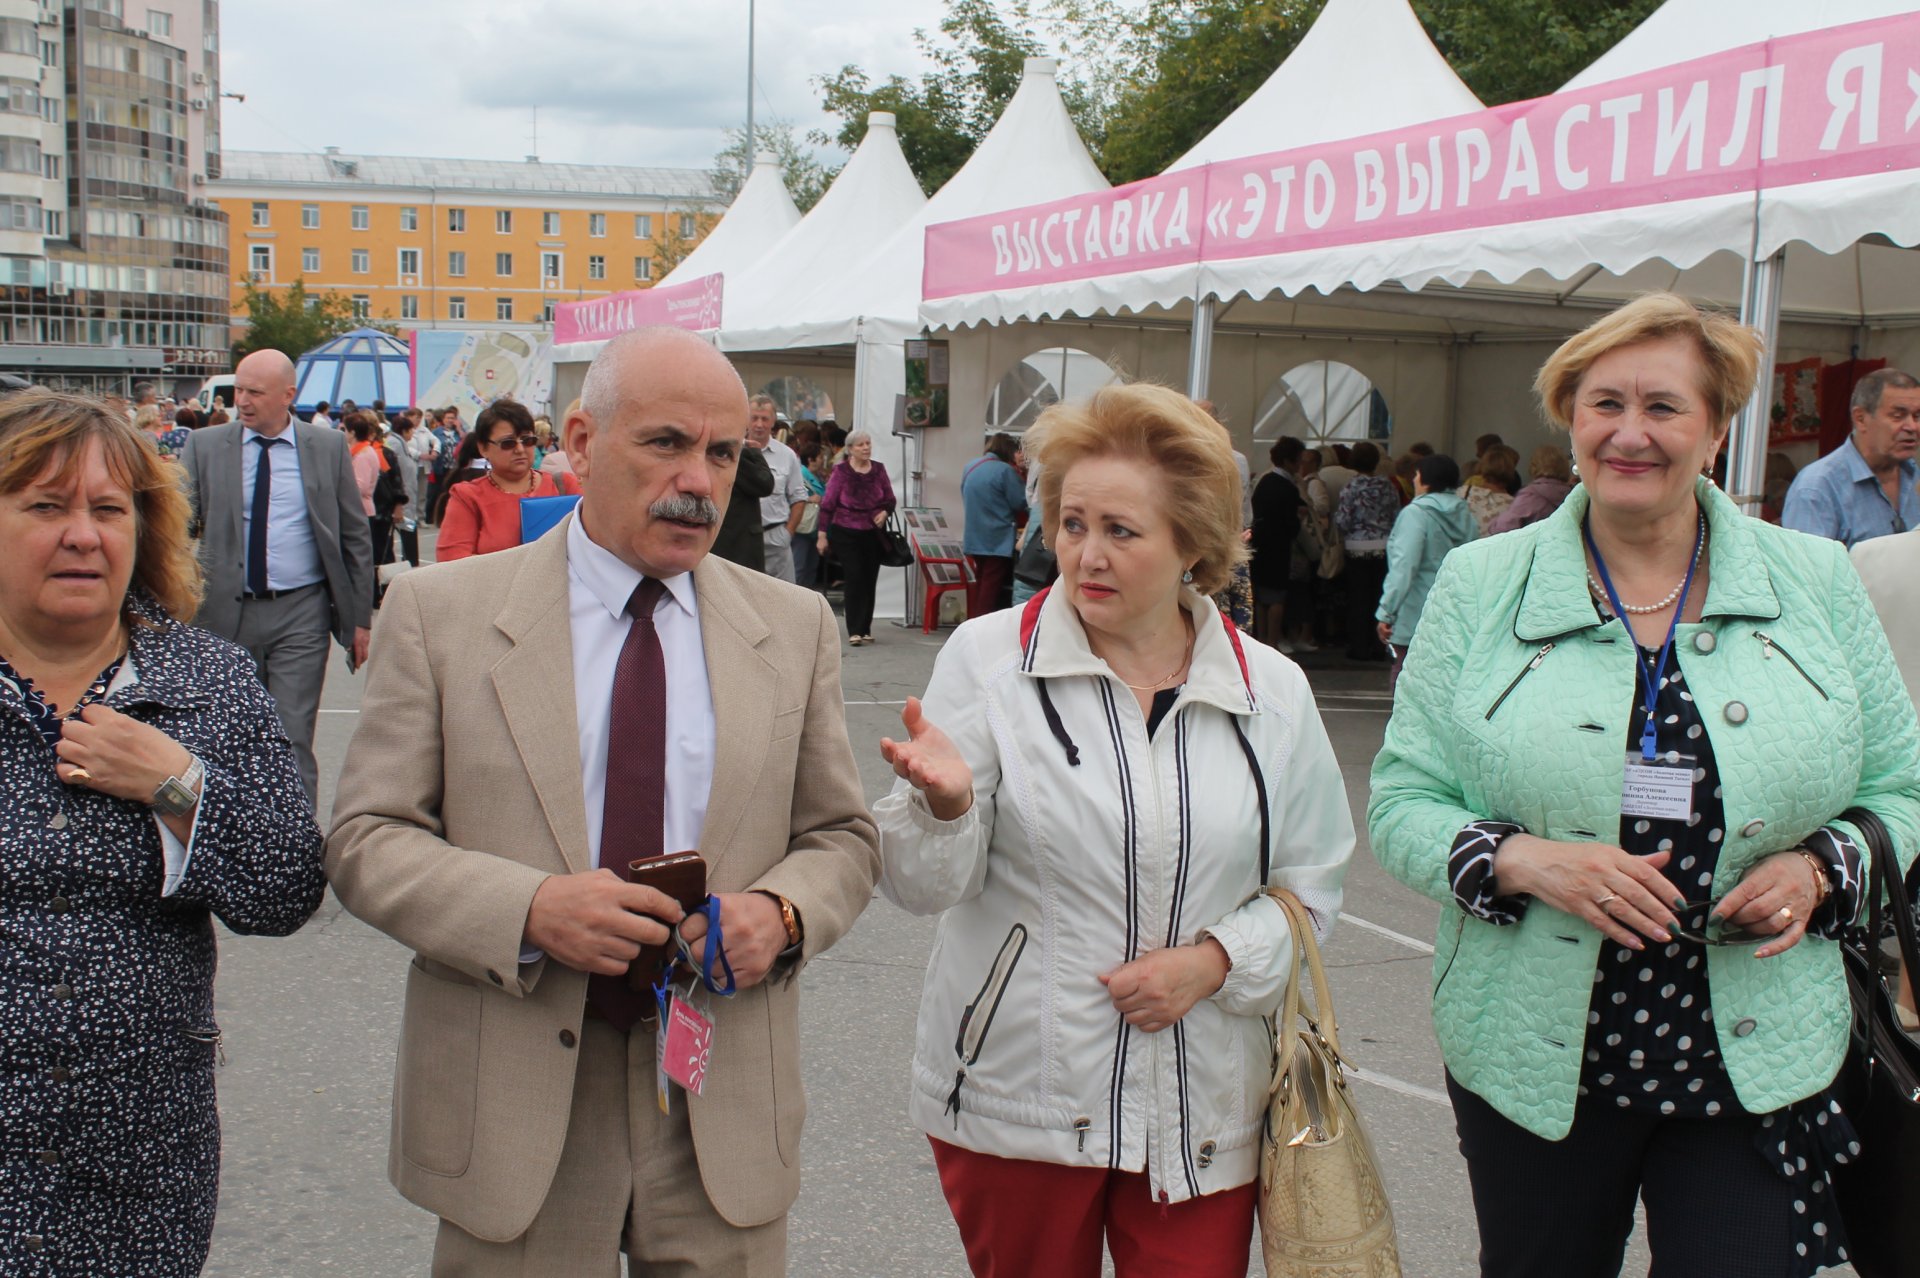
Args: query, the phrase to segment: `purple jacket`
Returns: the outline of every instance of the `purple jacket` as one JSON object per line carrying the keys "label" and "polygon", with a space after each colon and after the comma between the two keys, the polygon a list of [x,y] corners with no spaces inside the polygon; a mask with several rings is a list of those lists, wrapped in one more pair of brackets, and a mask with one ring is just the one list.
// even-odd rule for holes
{"label": "purple jacket", "polygon": [[820,506],[821,528],[836,527],[855,530],[873,529],[875,512],[896,509],[896,499],[883,464],[876,460],[865,475],[856,472],[846,460],[833,467]]}
{"label": "purple jacket", "polygon": [[1557,510],[1571,491],[1571,485],[1554,477],[1547,476],[1533,480],[1522,488],[1507,509],[1490,521],[1486,531],[1488,535],[1514,530],[1542,520]]}

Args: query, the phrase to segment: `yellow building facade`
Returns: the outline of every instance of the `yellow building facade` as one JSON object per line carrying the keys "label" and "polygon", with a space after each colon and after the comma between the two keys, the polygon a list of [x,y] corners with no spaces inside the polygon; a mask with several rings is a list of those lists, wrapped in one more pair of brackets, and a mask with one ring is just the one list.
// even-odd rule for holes
{"label": "yellow building facade", "polygon": [[408,329],[530,329],[551,321],[557,304],[648,287],[664,274],[658,253],[664,241],[685,252],[712,224],[709,174],[703,170],[342,155],[331,147],[324,155],[229,151],[208,198],[229,216],[233,323],[245,326],[245,284],[280,292],[300,279],[308,293],[337,293],[350,299],[358,313]]}

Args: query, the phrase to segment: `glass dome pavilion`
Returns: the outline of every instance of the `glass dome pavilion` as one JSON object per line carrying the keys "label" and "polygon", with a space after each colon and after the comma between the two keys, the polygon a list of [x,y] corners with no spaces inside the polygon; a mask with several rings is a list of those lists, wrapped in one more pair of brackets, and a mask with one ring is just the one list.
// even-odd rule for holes
{"label": "glass dome pavilion", "polygon": [[411,351],[407,342],[374,328],[361,328],[339,335],[297,358],[295,412],[306,417],[322,399],[335,408],[348,398],[363,408],[380,398],[392,412],[408,405],[411,397]]}

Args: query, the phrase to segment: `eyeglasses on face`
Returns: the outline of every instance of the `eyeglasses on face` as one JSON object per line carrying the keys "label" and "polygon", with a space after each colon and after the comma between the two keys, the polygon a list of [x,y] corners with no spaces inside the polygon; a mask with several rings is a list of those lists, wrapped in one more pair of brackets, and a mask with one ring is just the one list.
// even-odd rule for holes
{"label": "eyeglasses on face", "polygon": [[524,434],[516,436],[511,435],[490,441],[490,446],[503,450],[509,450],[517,446],[532,449],[538,446],[538,436],[533,434]]}

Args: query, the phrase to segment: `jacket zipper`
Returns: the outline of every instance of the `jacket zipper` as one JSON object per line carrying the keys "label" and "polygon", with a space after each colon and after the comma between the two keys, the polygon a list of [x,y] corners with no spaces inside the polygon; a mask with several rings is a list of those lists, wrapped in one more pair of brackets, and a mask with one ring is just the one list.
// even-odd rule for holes
{"label": "jacket zipper", "polygon": [[1490,721],[1499,708],[1527,675],[1537,669],[1543,661],[1557,646],[1555,642],[1549,641],[1542,646],[1502,692],[1485,713],[1485,720]]}
{"label": "jacket zipper", "polygon": [[1824,689],[1790,653],[1764,632],[1754,631],[1754,635],[1763,645],[1765,658],[1770,659],[1777,652],[1786,659],[1801,676],[1826,700],[1831,701],[1830,697]]}
{"label": "jacket zipper", "polygon": [[1456,935],[1454,949],[1441,976],[1435,983],[1430,1001],[1437,1001],[1437,997],[1458,958],[1460,944],[1464,933],[1465,914],[1456,911]]}
{"label": "jacket zipper", "polygon": [[1028,934],[1024,924],[1016,923],[1011,928],[995,958],[981,989],[960,1017],[955,1047],[959,1062],[954,1083],[945,1109],[953,1113],[956,1131],[961,1107],[960,1095],[968,1067],[977,1062],[1005,991],[1024,949]]}

